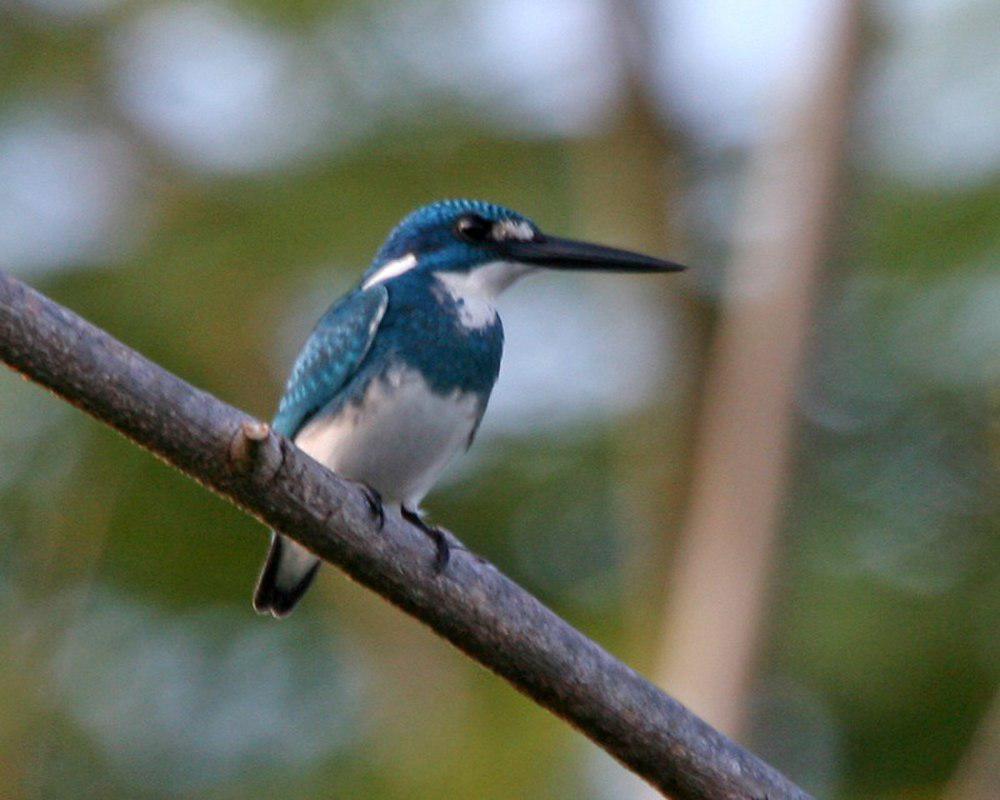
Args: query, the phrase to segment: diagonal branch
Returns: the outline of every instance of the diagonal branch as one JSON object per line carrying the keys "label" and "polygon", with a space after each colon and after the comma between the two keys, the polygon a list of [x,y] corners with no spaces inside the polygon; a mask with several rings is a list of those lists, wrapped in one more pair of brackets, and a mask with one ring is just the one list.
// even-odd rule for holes
{"label": "diagonal branch", "polygon": [[432,547],[425,536],[392,514],[377,531],[362,492],[355,484],[337,477],[258,421],[179,379],[81,318],[0,271],[0,359],[300,543],[419,620],[543,706],[570,723],[657,788],[682,800],[808,800],[808,796],[769,766],[716,731],[580,633],[482,559],[457,548],[444,574],[434,573]]}

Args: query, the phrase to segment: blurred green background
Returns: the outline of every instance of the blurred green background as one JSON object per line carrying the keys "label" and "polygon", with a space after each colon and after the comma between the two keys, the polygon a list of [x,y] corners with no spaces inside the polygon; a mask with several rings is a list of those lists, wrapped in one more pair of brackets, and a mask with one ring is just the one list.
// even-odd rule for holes
{"label": "blurred green background", "polygon": [[[602,644],[825,798],[984,798],[996,790],[1000,587],[996,466],[1000,452],[1000,113],[992,0],[772,0],[326,2],[319,0],[8,0],[0,4],[0,264],[183,377],[254,414],[269,418],[296,350],[323,308],[356,279],[389,229],[408,210],[439,197],[472,196],[512,205],[552,231],[648,250],[693,265],[682,277],[612,280],[569,275],[531,278],[500,301],[508,342],[502,376],[477,443],[426,503],[434,517]],[[645,788],[595,746],[375,597],[327,567],[298,612],[282,624],[254,616],[249,599],[266,542],[262,527],[78,412],[4,371],[0,392],[0,798],[645,798]],[[730,524],[715,519],[720,487],[738,487]],[[826,119],[843,123],[843,139],[825,143]],[[735,681],[712,683],[718,665],[736,670]],[[717,592],[757,601],[720,604]],[[801,284],[788,305],[783,281]]]}

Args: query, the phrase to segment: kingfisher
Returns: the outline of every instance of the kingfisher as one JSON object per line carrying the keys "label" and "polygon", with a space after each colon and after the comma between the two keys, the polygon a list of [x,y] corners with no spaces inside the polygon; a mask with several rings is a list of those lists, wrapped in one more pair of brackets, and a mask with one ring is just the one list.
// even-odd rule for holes
{"label": "kingfisher", "polygon": [[[542,268],[636,272],[682,271],[679,264],[623,250],[547,235],[531,220],[507,208],[487,202],[461,199],[435,202],[411,213],[392,231],[356,287],[334,302],[318,321],[295,362],[272,427],[321,464],[363,486],[373,516],[381,524],[386,513],[396,513],[425,533],[436,545],[434,569],[445,570],[450,552],[443,531],[425,521],[419,506],[453,456],[471,446],[499,373],[504,333],[495,304],[498,296],[518,279]],[[274,531],[254,597],[255,610],[280,618],[289,614],[313,580],[321,561],[312,552]]]}

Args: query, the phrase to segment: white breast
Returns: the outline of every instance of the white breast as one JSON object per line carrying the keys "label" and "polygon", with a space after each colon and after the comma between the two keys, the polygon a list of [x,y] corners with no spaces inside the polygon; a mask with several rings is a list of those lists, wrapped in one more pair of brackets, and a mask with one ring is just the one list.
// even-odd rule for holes
{"label": "white breast", "polygon": [[378,491],[386,502],[401,503],[415,508],[432,487],[451,458],[465,448],[480,415],[480,406],[476,395],[457,392],[444,396],[434,394],[416,371],[399,369],[385,378],[373,381],[360,404],[346,407],[337,416],[313,420],[295,438],[296,444],[308,454],[342,476],[364,482]]}

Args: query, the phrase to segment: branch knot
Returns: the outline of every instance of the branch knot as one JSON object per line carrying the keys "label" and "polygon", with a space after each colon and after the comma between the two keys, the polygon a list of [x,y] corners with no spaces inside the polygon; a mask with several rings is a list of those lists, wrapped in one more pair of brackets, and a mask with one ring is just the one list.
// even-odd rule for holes
{"label": "branch knot", "polygon": [[235,470],[244,473],[252,471],[260,457],[262,446],[270,436],[271,429],[268,424],[258,420],[243,420],[236,430],[230,442],[228,455],[230,462]]}

